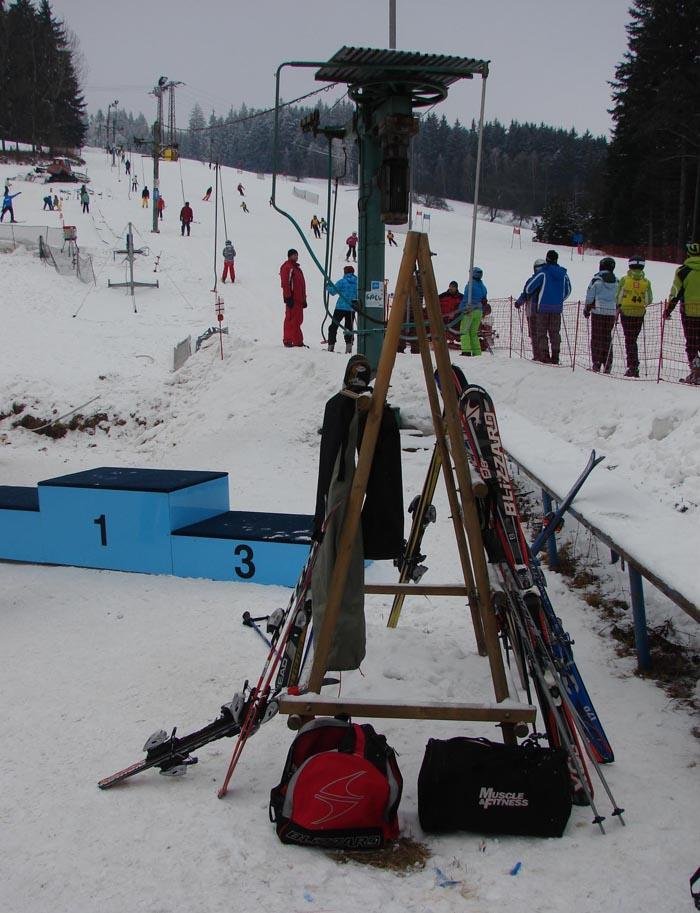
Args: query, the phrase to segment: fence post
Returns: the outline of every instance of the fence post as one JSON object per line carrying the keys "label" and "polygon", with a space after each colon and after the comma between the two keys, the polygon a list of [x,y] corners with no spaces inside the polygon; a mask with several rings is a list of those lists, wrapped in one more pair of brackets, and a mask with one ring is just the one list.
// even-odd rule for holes
{"label": "fence post", "polygon": [[573,350],[572,361],[572,372],[575,368],[577,349],[577,342],[578,338],[581,303],[578,299],[577,306],[577,310],[575,328],[574,346]]}
{"label": "fence post", "polygon": [[635,646],[637,655],[638,667],[640,671],[648,671],[651,667],[651,659],[649,650],[642,577],[637,569],[628,564],[628,572],[630,584],[630,590],[633,615]]}
{"label": "fence post", "polygon": [[661,316],[659,352],[657,371],[657,384],[660,383],[663,359],[663,348],[665,328],[666,322],[664,318],[664,314],[666,310],[667,303],[665,299],[662,303]]}
{"label": "fence post", "polygon": [[[548,538],[546,543],[547,547],[548,563],[550,569],[555,571],[558,567],[558,556],[556,540],[556,530]],[[553,513],[552,498],[546,490],[542,489],[543,517],[543,522],[546,522],[548,517]]]}
{"label": "fence post", "polygon": [[510,307],[509,318],[509,358],[512,358],[512,335],[513,313],[513,300],[512,296],[509,296]]}

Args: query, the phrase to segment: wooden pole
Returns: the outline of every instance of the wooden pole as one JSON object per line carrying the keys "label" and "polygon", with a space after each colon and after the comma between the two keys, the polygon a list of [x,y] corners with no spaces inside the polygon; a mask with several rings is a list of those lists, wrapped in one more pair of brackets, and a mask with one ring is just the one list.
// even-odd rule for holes
{"label": "wooden pole", "polygon": [[[445,436],[445,427],[435,381],[429,343],[415,284],[412,291],[413,316],[425,378],[427,391],[441,464],[465,585],[469,592],[468,600],[479,654],[484,657],[487,653],[473,572],[465,533],[464,522],[459,502],[450,455]],[[443,329],[439,342],[435,337],[433,329],[433,345],[446,345]]]}
{"label": "wooden pole", "polygon": [[389,384],[395,360],[403,319],[403,306],[409,295],[412,283],[419,237],[416,233],[409,233],[405,245],[393,302],[379,359],[372,397],[363,435],[357,466],[351,488],[338,547],[338,551],[329,587],[325,614],[316,642],[313,664],[309,681],[309,690],[319,694],[325,673],[333,635],[336,627],[348,574],[354,540],[356,535]]}
{"label": "wooden pole", "polygon": [[[430,320],[435,356],[445,412],[446,426],[459,489],[465,528],[467,534],[478,597],[479,608],[482,621],[496,700],[500,702],[509,697],[509,693],[498,636],[496,621],[491,604],[491,596],[488,572],[476,504],[473,493],[461,426],[458,415],[458,405],[450,359],[442,330],[442,321],[427,235],[420,235],[418,243],[418,258],[426,306]],[[504,725],[504,738],[508,741],[515,741],[515,735]],[[407,236],[407,247],[415,234],[410,232]]]}

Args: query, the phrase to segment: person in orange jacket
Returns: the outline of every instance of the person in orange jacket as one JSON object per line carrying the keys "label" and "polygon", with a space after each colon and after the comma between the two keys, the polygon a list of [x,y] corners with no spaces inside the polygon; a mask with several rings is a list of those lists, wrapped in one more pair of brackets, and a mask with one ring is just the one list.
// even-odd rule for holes
{"label": "person in orange jacket", "polygon": [[163,195],[159,195],[156,206],[157,206],[157,210],[159,219],[163,221],[163,212],[165,207],[165,203]]}
{"label": "person in orange jacket", "polygon": [[283,328],[283,343],[285,347],[303,347],[304,343],[301,327],[303,320],[303,309],[307,307],[305,277],[298,263],[298,250],[289,248],[287,258],[280,268],[280,277],[285,307],[285,314]]}

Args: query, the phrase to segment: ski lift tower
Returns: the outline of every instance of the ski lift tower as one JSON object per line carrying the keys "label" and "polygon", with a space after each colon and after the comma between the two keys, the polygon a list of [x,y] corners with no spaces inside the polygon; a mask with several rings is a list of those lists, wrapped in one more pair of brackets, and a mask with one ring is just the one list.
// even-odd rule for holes
{"label": "ski lift tower", "polygon": [[[359,261],[358,294],[360,301],[358,320],[358,350],[367,356],[374,370],[377,365],[384,335],[383,281],[385,276],[385,225],[402,225],[409,221],[410,159],[410,140],[418,132],[419,120],[413,113],[415,109],[435,105],[447,97],[449,86],[458,80],[482,76],[481,109],[475,187],[474,215],[477,207],[486,85],[490,61],[405,51],[343,47],[324,64],[289,63],[290,66],[319,66],[314,78],[320,81],[347,84],[349,97],[357,104],[356,130],[359,147]],[[475,232],[473,223],[471,247],[470,270],[473,264]]]}

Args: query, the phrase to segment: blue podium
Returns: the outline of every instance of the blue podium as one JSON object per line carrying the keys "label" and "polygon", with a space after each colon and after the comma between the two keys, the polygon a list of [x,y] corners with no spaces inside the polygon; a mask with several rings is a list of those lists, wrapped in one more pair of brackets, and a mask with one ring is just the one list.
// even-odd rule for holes
{"label": "blue podium", "polygon": [[8,560],[42,562],[44,550],[38,494],[37,487],[0,486],[0,557]]}
{"label": "blue podium", "polygon": [[228,473],[212,472],[101,467],[39,482],[38,493],[44,545],[43,561],[49,563],[152,573],[172,574],[171,532],[176,527],[195,522],[229,509]]}
{"label": "blue podium", "polygon": [[309,515],[230,511],[176,530],[172,534],[173,574],[180,576],[294,586],[309,551],[313,518]]}

